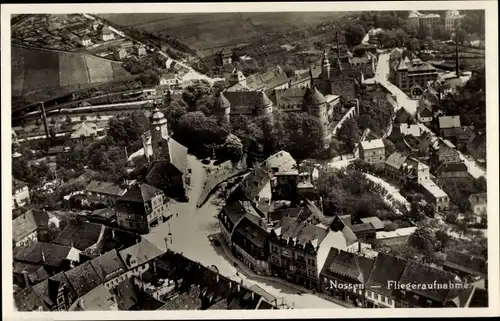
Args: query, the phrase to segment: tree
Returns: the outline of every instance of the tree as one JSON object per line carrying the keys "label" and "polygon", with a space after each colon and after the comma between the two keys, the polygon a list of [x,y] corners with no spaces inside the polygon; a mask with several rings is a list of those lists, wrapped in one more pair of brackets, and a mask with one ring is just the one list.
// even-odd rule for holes
{"label": "tree", "polygon": [[459,28],[460,29],[456,30],[456,39],[457,39],[459,44],[463,44],[465,42],[467,35],[467,34],[464,30]]}
{"label": "tree", "polygon": [[159,84],[160,78],[157,72],[153,71],[154,70],[150,70],[143,73],[139,76],[139,78],[141,82],[144,86],[155,86]]}
{"label": "tree", "polygon": [[398,225],[396,223],[392,222],[390,223],[385,226],[384,225],[384,230],[387,231],[395,231],[398,227]]}
{"label": "tree", "polygon": [[65,121],[67,124],[71,124],[72,122],[72,118],[68,115],[67,117],[66,115]]}
{"label": "tree", "polygon": [[416,249],[421,253],[426,256],[432,256],[434,249],[435,242],[435,238],[434,234],[431,229],[423,227],[419,227],[412,233],[408,239],[408,244]]}
{"label": "tree", "polygon": [[345,42],[347,46],[352,47],[360,43],[365,35],[366,33],[364,29],[361,25],[349,25],[344,31]]}
{"label": "tree", "polygon": [[243,156],[243,145],[237,136],[231,134],[226,137],[226,139],[224,142],[218,149],[219,153],[219,157],[225,160],[228,159],[234,162],[238,162]]}
{"label": "tree", "polygon": [[348,145],[350,149],[353,149],[356,141],[359,139],[359,128],[356,120],[354,119],[349,119],[344,122],[344,123],[340,129],[338,130],[337,137]]}
{"label": "tree", "polygon": [[423,40],[427,37],[431,36],[431,30],[429,25],[424,23],[420,23],[417,30],[417,35],[419,39]]}
{"label": "tree", "polygon": [[189,86],[184,90],[182,94],[182,98],[186,103],[190,111],[196,110],[198,100],[204,97],[212,95],[212,89],[210,85],[207,81],[201,81],[196,81],[193,85]]}
{"label": "tree", "polygon": [[163,110],[168,121],[168,125],[171,131],[175,133],[177,130],[178,123],[182,116],[183,116],[188,113],[187,107],[183,101],[180,102],[176,101],[172,101],[168,109],[164,110]]}
{"label": "tree", "polygon": [[85,115],[83,115],[79,118],[83,121],[86,121],[87,120],[87,116]]}
{"label": "tree", "polygon": [[441,251],[445,249],[447,246],[450,240],[450,236],[443,230],[437,230],[435,233],[435,237],[438,242],[439,242],[437,246]]}

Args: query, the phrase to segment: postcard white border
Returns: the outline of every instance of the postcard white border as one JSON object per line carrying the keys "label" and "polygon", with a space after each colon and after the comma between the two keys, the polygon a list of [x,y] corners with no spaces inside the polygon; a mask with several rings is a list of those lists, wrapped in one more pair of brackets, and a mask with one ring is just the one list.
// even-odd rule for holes
{"label": "postcard white border", "polygon": [[[176,3],[162,4],[158,3],[124,4],[24,4],[1,5],[1,44],[2,72],[1,76],[2,118],[2,224],[3,228],[2,235],[2,286],[2,309],[4,320],[111,320],[115,319],[130,320],[163,319],[198,319],[271,318],[283,319],[290,318],[345,318],[368,317],[446,316],[450,317],[469,316],[496,316],[500,314],[500,306],[493,302],[500,302],[499,288],[499,251],[498,176],[498,67],[498,6],[496,1],[383,1],[379,2],[319,2],[231,3]],[[486,42],[487,123],[488,197],[488,223],[490,227],[488,234],[489,258],[489,308],[479,308],[457,309],[453,308],[423,309],[305,309],[270,311],[264,310],[242,312],[233,310],[221,311],[202,311],[76,312],[17,312],[14,308],[12,292],[12,281],[11,216],[11,138],[10,131],[11,115],[10,110],[11,98],[10,33],[10,14],[31,13],[73,13],[77,12],[96,13],[165,12],[241,12],[312,11],[423,10],[432,8],[434,10],[444,10],[457,9],[461,10],[484,9],[486,18]]]}

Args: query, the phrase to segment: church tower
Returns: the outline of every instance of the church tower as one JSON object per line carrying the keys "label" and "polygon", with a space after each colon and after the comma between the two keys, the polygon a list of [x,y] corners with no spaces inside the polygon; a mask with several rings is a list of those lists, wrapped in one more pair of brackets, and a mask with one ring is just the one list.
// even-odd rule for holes
{"label": "church tower", "polygon": [[241,70],[237,67],[235,67],[232,72],[228,80],[229,84],[232,86],[239,83],[243,86],[246,87],[246,78]]}
{"label": "church tower", "polygon": [[229,124],[230,120],[230,115],[231,107],[230,103],[226,97],[224,95],[221,91],[216,99],[214,108],[216,112],[216,115],[220,120],[225,122]]}
{"label": "church tower", "polygon": [[324,54],[322,61],[322,66],[321,77],[323,81],[329,81],[330,79],[330,70],[331,68],[327,52],[325,49]]}
{"label": "church tower", "polygon": [[329,143],[331,138],[331,134],[329,130],[328,109],[328,104],[326,98],[318,91],[316,87],[311,87],[306,94],[305,101],[307,112],[309,115],[314,117],[318,120],[322,134],[322,141],[325,148]]}
{"label": "church tower", "polygon": [[155,107],[150,117],[150,131],[151,137],[152,157],[152,161],[163,160],[170,160],[170,156],[168,142],[169,138],[168,127],[167,121],[163,113],[156,107]]}

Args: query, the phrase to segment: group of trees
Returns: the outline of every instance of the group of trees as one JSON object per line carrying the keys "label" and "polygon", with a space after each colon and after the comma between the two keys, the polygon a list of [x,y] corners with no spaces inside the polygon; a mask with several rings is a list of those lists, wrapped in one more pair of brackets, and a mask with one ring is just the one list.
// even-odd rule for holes
{"label": "group of trees", "polygon": [[469,199],[470,194],[483,193],[487,191],[487,185],[486,180],[483,176],[477,179],[471,178],[468,180],[455,180],[445,181],[443,184],[443,190],[449,195],[450,199],[458,208],[462,213],[467,212],[470,210]]}

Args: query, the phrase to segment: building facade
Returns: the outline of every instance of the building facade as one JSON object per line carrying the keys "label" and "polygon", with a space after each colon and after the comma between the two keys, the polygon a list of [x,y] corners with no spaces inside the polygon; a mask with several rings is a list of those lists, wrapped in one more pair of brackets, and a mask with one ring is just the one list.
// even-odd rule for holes
{"label": "building facade", "polygon": [[436,80],[438,76],[437,69],[430,64],[421,60],[417,58],[412,60],[407,58],[401,60],[397,68],[396,73],[396,83],[399,88],[405,92],[409,93],[417,86],[423,91],[428,87],[427,84],[432,81]]}
{"label": "building facade", "polygon": [[362,141],[360,144],[360,158],[364,161],[371,164],[385,163],[385,146],[382,139],[374,139],[376,140]]}
{"label": "building facade", "polygon": [[30,203],[30,194],[29,187],[27,183],[17,179],[13,178],[12,181],[12,197],[13,201],[12,208],[13,209],[24,206]]}

